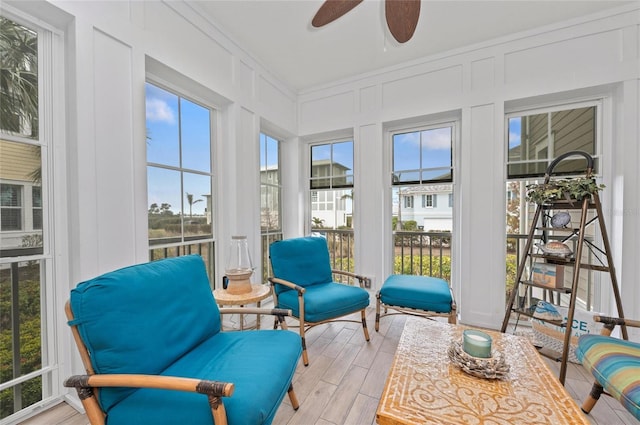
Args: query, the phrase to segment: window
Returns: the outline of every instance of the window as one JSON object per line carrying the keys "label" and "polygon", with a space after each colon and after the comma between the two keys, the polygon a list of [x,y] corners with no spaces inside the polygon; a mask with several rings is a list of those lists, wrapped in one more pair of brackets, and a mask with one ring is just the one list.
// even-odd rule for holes
{"label": "window", "polygon": [[3,362],[0,377],[0,422],[10,421],[22,411],[35,409],[37,403],[52,399],[59,388],[56,350],[50,350],[54,345],[45,341],[56,341],[55,327],[57,312],[44,306],[53,306],[53,300],[47,297],[56,293],[55,282],[47,277],[54,276],[54,254],[45,242],[51,239],[52,230],[43,225],[51,215],[51,199],[46,199],[47,187],[52,183],[49,174],[42,171],[52,169],[48,154],[52,141],[52,105],[55,94],[50,85],[60,79],[54,74],[51,59],[56,53],[56,35],[30,22],[26,15],[15,16],[11,5],[0,7],[0,51],[2,55],[2,71],[0,75],[0,292],[2,296],[0,354]]}
{"label": "window", "polygon": [[435,199],[434,195],[428,194],[430,195],[422,195],[422,208],[431,208],[435,207]]}
{"label": "window", "polygon": [[42,230],[43,213],[42,208],[42,194],[41,187],[37,186],[32,186],[32,225],[33,229]]}
{"label": "window", "polygon": [[354,194],[353,167],[354,162],[353,140],[319,143],[310,146],[310,219],[312,232],[324,235],[328,240],[333,268],[353,272],[354,251],[353,246],[353,198]]}
{"label": "window", "polygon": [[[515,274],[520,261],[519,254],[523,251],[526,238],[536,206],[525,201],[526,185],[533,183],[541,183],[549,165],[555,158],[569,151],[583,151],[594,157],[594,172],[598,172],[600,136],[599,124],[601,112],[600,101],[582,103],[507,114],[505,121],[507,136],[507,169],[505,217],[507,240],[506,250],[507,274],[505,285],[505,302],[516,278]],[[582,308],[589,310],[593,308],[595,295],[593,283],[598,279],[589,270],[579,284],[578,300]],[[554,168],[554,176],[584,175],[586,168],[586,162],[583,157],[577,156],[568,160],[563,161]],[[542,298],[542,293],[536,289],[533,293],[534,297]],[[585,238],[594,238],[595,234],[585,234]]]}
{"label": "window", "polygon": [[[412,274],[441,277],[450,280],[451,261],[450,244],[453,227],[453,150],[456,124],[451,122],[426,127],[413,129],[399,129],[390,134],[392,158],[391,164],[392,174],[391,188],[392,210],[393,249],[394,255],[393,272],[397,274]],[[438,208],[438,196],[448,196],[450,208]],[[419,202],[419,208],[415,208],[415,201]]]}
{"label": "window", "polygon": [[[576,107],[571,109],[553,110],[531,113],[524,113],[508,114],[507,119],[508,125],[507,168],[508,178],[542,177],[550,163],[557,157],[567,152],[576,150],[583,151],[597,158],[596,144],[598,131],[597,124],[598,105]],[[585,160],[578,158],[574,160],[565,161],[555,170],[557,174],[576,174],[583,173],[585,169]]]}
{"label": "window", "polygon": [[0,186],[1,230],[4,231],[18,231],[23,229],[22,221],[22,185],[2,184]]}
{"label": "window", "polygon": [[211,141],[213,109],[151,83],[146,83],[147,166],[148,194],[148,233],[151,250],[150,259],[198,252],[205,260],[211,277],[213,258],[213,217],[212,210],[214,202],[212,191],[212,145]]}
{"label": "window", "polygon": [[261,195],[260,206],[262,246],[262,263],[263,281],[266,281],[267,277],[271,275],[268,248],[271,243],[282,238],[282,220],[281,201],[282,189],[280,171],[280,141],[261,132],[260,137],[260,179]]}
{"label": "window", "polygon": [[404,208],[413,208],[414,206],[414,197],[410,195],[406,196],[405,195],[403,199],[404,201]]}
{"label": "window", "polygon": [[310,149],[311,165],[310,188],[312,227],[328,229],[351,228],[353,184],[353,141],[343,141],[313,145]]}

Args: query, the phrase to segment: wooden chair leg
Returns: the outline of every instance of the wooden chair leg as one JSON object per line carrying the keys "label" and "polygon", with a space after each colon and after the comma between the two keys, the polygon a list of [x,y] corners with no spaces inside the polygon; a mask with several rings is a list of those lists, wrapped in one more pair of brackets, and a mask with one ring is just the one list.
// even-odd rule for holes
{"label": "wooden chair leg", "polygon": [[302,357],[304,366],[308,366],[309,362],[307,350],[306,346],[305,329],[304,323],[301,322],[299,327],[302,347]]}
{"label": "wooden chair leg", "polygon": [[376,306],[375,325],[375,331],[378,332],[379,332],[380,311],[380,302],[379,293],[378,296],[376,298]]}
{"label": "wooden chair leg", "polygon": [[288,395],[291,403],[294,410],[298,410],[299,406],[299,402],[293,389],[293,387],[291,383],[288,391]]}
{"label": "wooden chair leg", "polygon": [[367,341],[371,340],[370,339],[369,335],[368,330],[366,319],[366,314],[364,309],[362,310],[361,311],[361,317],[364,335],[366,340]]}
{"label": "wooden chair leg", "polygon": [[591,392],[585,400],[581,408],[584,413],[589,414],[593,408],[600,397],[604,390],[602,386],[599,383],[595,382],[592,387]]}

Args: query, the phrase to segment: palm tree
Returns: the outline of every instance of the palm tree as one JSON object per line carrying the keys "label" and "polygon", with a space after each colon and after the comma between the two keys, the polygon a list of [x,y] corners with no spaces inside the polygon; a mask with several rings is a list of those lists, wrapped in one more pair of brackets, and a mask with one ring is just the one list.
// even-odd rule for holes
{"label": "palm tree", "polygon": [[193,196],[194,195],[187,192],[186,195],[187,201],[189,205],[190,211],[190,215],[188,216],[192,217],[192,205],[198,202],[202,202],[204,200],[200,199],[194,201]]}
{"label": "palm tree", "polygon": [[0,16],[0,129],[23,134],[28,130],[28,137],[37,138],[38,134],[38,73],[37,34],[18,23]]}

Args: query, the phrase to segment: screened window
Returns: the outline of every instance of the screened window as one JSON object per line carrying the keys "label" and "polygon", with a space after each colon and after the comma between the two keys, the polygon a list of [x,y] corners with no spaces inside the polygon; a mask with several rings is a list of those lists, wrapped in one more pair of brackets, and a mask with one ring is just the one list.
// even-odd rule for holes
{"label": "screened window", "polygon": [[[544,112],[511,114],[507,116],[508,125],[507,168],[508,178],[515,178],[538,177],[543,176],[549,164],[557,157],[569,151],[583,151],[596,158],[595,170],[597,167],[598,109],[596,105],[568,109],[545,111]],[[554,170],[554,174],[579,174],[584,172],[586,162],[579,157],[575,159],[564,161]]]}
{"label": "screened window", "polygon": [[213,203],[212,184],[212,119],[213,109],[186,98],[181,95],[147,82],[146,87],[147,166],[148,196],[148,228],[149,244],[153,247],[161,246],[174,249],[173,253],[166,254],[167,250],[151,249],[151,259],[197,252],[207,259],[212,260],[213,219],[212,210]]}

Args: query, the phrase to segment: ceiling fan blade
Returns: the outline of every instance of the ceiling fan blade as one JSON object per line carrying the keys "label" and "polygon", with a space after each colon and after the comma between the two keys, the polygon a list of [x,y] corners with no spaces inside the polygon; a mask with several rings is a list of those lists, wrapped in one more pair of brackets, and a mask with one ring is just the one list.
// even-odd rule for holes
{"label": "ceiling fan blade", "polygon": [[385,0],[385,14],[388,27],[392,35],[399,43],[403,43],[409,40],[413,35],[417,26],[420,12],[420,0]]}
{"label": "ceiling fan blade", "polygon": [[312,21],[312,26],[317,28],[325,25],[339,18],[354,8],[364,0],[326,0],[315,15]]}

